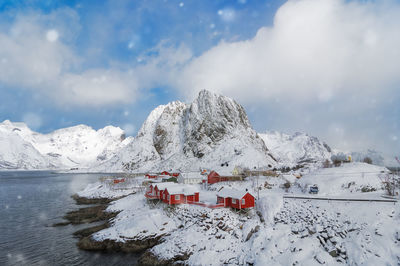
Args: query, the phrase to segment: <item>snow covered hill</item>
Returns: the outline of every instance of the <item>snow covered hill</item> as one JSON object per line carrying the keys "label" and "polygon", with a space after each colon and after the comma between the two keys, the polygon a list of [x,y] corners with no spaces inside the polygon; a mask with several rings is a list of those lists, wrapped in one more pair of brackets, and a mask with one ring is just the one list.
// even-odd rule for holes
{"label": "snow covered hill", "polygon": [[[236,165],[241,165],[249,167],[260,166],[271,167],[277,163],[271,156],[264,142],[252,128],[243,107],[231,99],[203,90],[191,104],[187,104],[176,101],[158,107],[152,111],[143,125],[134,141],[124,147],[110,160],[95,169],[99,171],[121,170],[121,163],[127,165],[131,171],[145,171],[163,169],[197,170],[201,167],[216,169],[224,168],[231,170]],[[226,162],[228,166],[220,166]]]}
{"label": "snow covered hill", "polygon": [[339,167],[327,168],[322,168],[304,176],[299,180],[297,181],[304,190],[304,191],[308,191],[308,187],[314,184],[317,184],[319,188],[319,195],[335,195],[346,196],[362,192],[367,192],[378,191],[381,195],[383,191],[382,184],[382,179],[384,175],[390,172],[387,168],[365,163],[356,162],[354,163],[346,163]]}
{"label": "snow covered hill", "polygon": [[81,125],[57,130],[48,134],[42,134],[32,131],[25,123],[13,123],[7,120],[0,124],[0,168],[11,169],[62,169],[74,167],[88,167],[108,159],[114,155],[115,150],[119,149],[131,141],[132,138],[125,139],[124,132],[120,128],[109,126],[97,131],[85,125]]}
{"label": "snow covered hill", "polygon": [[272,155],[282,164],[288,166],[293,166],[299,164],[317,162],[321,162],[331,158],[331,149],[328,145],[317,138],[303,133],[295,133],[294,135],[290,135],[274,131],[268,131],[265,133],[259,133],[259,135],[264,141],[266,145],[271,151]]}

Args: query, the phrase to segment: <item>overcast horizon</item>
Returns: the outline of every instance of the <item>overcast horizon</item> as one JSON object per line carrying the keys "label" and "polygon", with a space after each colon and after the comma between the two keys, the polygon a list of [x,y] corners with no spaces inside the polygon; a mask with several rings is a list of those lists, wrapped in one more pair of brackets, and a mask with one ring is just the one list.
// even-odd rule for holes
{"label": "overcast horizon", "polygon": [[0,3],[0,89],[1,95],[0,120],[23,121],[34,130],[43,133],[79,124],[85,124],[97,129],[109,125],[120,126],[130,135],[135,135],[150,112],[159,105],[178,100],[189,103],[201,89],[207,89],[232,98],[245,107],[248,116],[257,132],[278,131],[290,134],[304,132],[319,138],[333,147],[347,151],[359,151],[371,148],[393,157],[400,154],[400,49],[400,1],[330,0],[260,1],[241,0],[233,1],[96,1],[4,1]]}

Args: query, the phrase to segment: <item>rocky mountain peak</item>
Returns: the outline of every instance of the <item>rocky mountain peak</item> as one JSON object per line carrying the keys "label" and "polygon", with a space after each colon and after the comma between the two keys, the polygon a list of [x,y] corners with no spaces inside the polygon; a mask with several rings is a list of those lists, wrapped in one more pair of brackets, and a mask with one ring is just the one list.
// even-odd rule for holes
{"label": "rocky mountain peak", "polygon": [[213,147],[217,145],[222,140],[227,136],[239,130],[249,131],[251,134],[251,126],[243,107],[230,98],[216,94],[206,90],[199,91],[198,96],[186,111],[185,118],[185,128],[184,135],[186,140],[184,151],[186,154],[193,153],[196,157],[200,158],[207,152],[211,151]]}
{"label": "rocky mountain peak", "polygon": [[264,143],[252,128],[243,107],[233,100],[206,90],[201,90],[193,103],[187,104],[177,101],[160,106],[153,110],[147,118],[134,141],[111,161],[115,166],[121,161],[132,170],[147,170],[156,168],[165,169],[181,169],[192,170],[201,167],[210,167],[214,168],[224,163],[229,162],[232,168],[236,165],[246,165],[251,161],[252,167],[257,164],[267,166],[276,163],[271,157]]}

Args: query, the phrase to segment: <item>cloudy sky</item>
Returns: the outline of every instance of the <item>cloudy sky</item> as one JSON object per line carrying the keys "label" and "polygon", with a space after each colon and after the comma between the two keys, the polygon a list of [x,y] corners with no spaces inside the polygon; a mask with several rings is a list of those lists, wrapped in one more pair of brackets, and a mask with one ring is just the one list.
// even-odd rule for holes
{"label": "cloudy sky", "polygon": [[149,112],[157,106],[175,100],[190,102],[200,89],[208,89],[234,98],[245,107],[256,131],[276,130],[291,133],[301,131],[317,136],[334,147],[347,150],[377,149],[392,155],[400,153],[400,1],[282,0],[181,0],[116,0],[104,1],[2,0],[0,6],[0,120],[24,121],[33,129],[43,132],[78,124],[87,124],[97,129],[110,124],[122,127],[131,135],[135,135]]}

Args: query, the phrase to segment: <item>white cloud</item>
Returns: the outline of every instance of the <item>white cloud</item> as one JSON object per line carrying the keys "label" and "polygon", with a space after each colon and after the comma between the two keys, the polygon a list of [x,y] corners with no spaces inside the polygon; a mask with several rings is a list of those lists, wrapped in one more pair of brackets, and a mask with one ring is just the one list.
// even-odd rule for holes
{"label": "white cloud", "polygon": [[56,98],[61,103],[65,102],[88,106],[99,106],[117,103],[129,103],[136,97],[135,93],[138,89],[138,85],[135,76],[123,72],[103,69],[94,69],[78,74],[67,73],[61,76],[59,80],[59,88],[56,92],[61,92],[62,98]]}
{"label": "white cloud", "polygon": [[[393,1],[298,0],[290,0],[277,10],[272,27],[261,27],[255,36],[249,40],[230,42],[224,41],[195,58],[191,59],[173,80],[175,85],[186,98],[191,99],[202,89],[208,89],[234,98],[248,107],[257,107],[259,114],[253,114],[258,128],[295,131],[300,130],[319,136],[335,147],[355,150],[371,147],[391,153],[398,151],[400,145],[393,145],[393,141],[388,141],[387,132],[395,131],[392,135],[399,135],[398,129],[393,129],[389,121],[394,117],[395,109],[387,111],[393,97],[399,97],[400,77],[400,5]],[[383,119],[377,119],[383,115]]]}
{"label": "white cloud", "polygon": [[[126,70],[114,69],[94,69],[82,70],[82,59],[68,43],[74,40],[74,32],[80,29],[75,25],[78,18],[74,12],[68,9],[63,11],[58,10],[48,15],[32,13],[17,16],[9,31],[0,31],[0,83],[16,88],[30,89],[52,97],[58,103],[64,105],[100,106],[110,104],[133,102],[139,89],[135,75]],[[57,25],[57,29],[48,27],[48,24]],[[71,22],[65,25],[63,19]]]}
{"label": "white cloud", "polygon": [[220,93],[232,96],[246,102],[260,102],[279,97],[291,98],[297,101],[328,101],[343,93],[367,93],[376,94],[393,89],[393,85],[400,85],[400,35],[398,34],[400,26],[400,12],[399,5],[386,2],[357,3],[338,0],[302,0],[286,2],[276,13],[273,27],[262,27],[253,39],[236,42],[222,42],[190,62],[178,78],[177,86],[190,97],[199,90],[204,88],[214,90]]}

